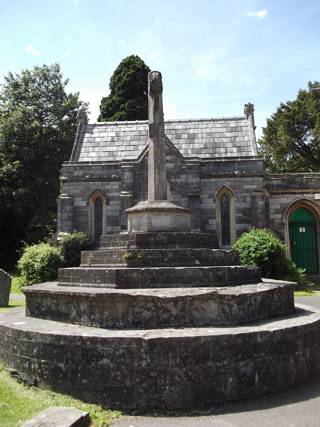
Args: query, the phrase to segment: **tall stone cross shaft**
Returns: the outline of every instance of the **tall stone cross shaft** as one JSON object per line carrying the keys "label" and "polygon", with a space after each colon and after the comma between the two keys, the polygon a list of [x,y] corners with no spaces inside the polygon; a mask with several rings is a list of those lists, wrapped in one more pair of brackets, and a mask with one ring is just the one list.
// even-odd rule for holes
{"label": "tall stone cross shaft", "polygon": [[167,200],[166,160],[165,153],[165,141],[164,126],[163,109],[162,92],[163,90],[161,73],[157,71],[151,71],[148,75],[148,109],[149,131],[148,148],[149,146],[148,159],[148,201],[163,200]]}

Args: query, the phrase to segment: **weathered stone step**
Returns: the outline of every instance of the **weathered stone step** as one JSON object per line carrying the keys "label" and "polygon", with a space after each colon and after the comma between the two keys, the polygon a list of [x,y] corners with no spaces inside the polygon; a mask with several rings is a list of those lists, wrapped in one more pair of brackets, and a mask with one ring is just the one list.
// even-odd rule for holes
{"label": "weathered stone step", "polygon": [[91,424],[90,419],[89,413],[81,411],[79,409],[72,407],[63,407],[50,407],[40,413],[22,425],[21,427],[83,427],[87,427]]}
{"label": "weathered stone step", "polygon": [[142,330],[112,330],[81,326],[48,320],[25,317],[23,308],[13,309],[0,314],[0,358],[9,367],[15,370],[20,378],[47,388],[111,408],[141,409],[150,410],[160,408],[167,410],[209,408],[227,401],[242,400],[301,383],[320,374],[320,310],[302,306],[292,316],[260,322],[255,325]]}
{"label": "weathered stone step", "polygon": [[144,249],[153,248],[218,248],[218,243],[216,237],[212,234],[208,233],[190,232],[147,232],[143,233],[130,233],[103,235],[100,241],[100,248],[120,247],[131,248],[140,248]]}
{"label": "weathered stone step", "polygon": [[79,267],[59,269],[58,278],[61,285],[86,285],[108,286],[112,285],[118,288],[156,288],[179,287],[204,287],[238,285],[245,283],[256,283],[260,281],[261,277],[259,268],[252,266],[214,266],[206,267],[203,266],[199,267],[158,267],[136,268],[91,268]]}
{"label": "weathered stone step", "polygon": [[157,289],[124,290],[58,286],[57,283],[45,283],[25,288],[24,292],[26,296],[26,315],[33,317],[101,328],[128,329],[149,329],[169,327],[198,327],[220,325],[242,324],[290,314],[294,312],[293,283],[280,282],[268,283],[250,284],[232,287]]}
{"label": "weathered stone step", "polygon": [[201,249],[192,248],[186,249],[135,249],[113,248],[94,251],[83,251],[81,254],[81,267],[117,264],[132,267],[144,267],[153,266],[157,267],[166,266],[194,266],[231,265],[235,265],[239,264],[238,257],[234,250],[214,249],[203,248]]}

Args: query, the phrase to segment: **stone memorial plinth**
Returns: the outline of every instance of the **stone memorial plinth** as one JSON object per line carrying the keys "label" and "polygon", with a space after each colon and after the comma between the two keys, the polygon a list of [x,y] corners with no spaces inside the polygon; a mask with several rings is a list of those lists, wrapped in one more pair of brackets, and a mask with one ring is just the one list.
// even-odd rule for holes
{"label": "stone memorial plinth", "polygon": [[131,232],[178,231],[190,231],[191,221],[191,214],[190,210],[175,205],[169,201],[161,200],[155,201],[144,201],[139,203],[135,206],[126,210],[128,221],[128,231]]}
{"label": "stone memorial plinth", "polygon": [[0,307],[3,307],[8,306],[9,302],[9,298],[11,289],[11,276],[4,271],[5,270],[0,269]]}

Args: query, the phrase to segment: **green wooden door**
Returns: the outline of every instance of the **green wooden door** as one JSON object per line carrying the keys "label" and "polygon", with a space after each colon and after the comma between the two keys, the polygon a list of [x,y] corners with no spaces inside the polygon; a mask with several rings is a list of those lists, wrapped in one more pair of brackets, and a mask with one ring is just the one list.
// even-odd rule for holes
{"label": "green wooden door", "polygon": [[311,274],[318,274],[317,249],[317,245],[316,226],[315,219],[312,213],[306,209],[302,208],[298,208],[290,215],[289,222],[289,226],[291,250],[291,258],[297,266],[305,269],[306,273]]}

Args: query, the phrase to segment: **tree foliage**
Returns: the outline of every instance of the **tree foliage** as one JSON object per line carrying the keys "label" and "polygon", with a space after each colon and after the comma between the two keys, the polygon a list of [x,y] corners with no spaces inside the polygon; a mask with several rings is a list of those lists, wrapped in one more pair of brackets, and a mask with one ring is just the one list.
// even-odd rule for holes
{"label": "tree foliage", "polygon": [[18,266],[22,279],[23,285],[32,285],[38,283],[54,280],[57,278],[57,274],[58,268],[62,267],[64,263],[64,259],[61,253],[61,248],[57,247],[53,247],[48,243],[42,243],[44,242],[24,248],[23,254],[18,262]]}
{"label": "tree foliage", "polygon": [[100,106],[100,115],[97,121],[114,121],[137,120],[146,120],[148,116],[147,87],[148,84],[147,79],[149,68],[139,56],[131,55],[122,60],[111,77],[109,86],[110,92],[108,96],[102,98]]}
{"label": "tree foliage", "polygon": [[255,265],[260,267],[262,276],[267,278],[287,280],[297,282],[303,286],[308,283],[303,269],[296,267],[294,263],[286,255],[286,247],[271,231],[264,229],[252,228],[240,236],[233,246],[239,256],[241,264],[246,265]]}
{"label": "tree foliage", "polygon": [[308,83],[308,90],[299,90],[296,100],[282,103],[275,113],[267,121],[267,126],[263,130],[263,136],[259,142],[259,150],[266,162],[267,169],[272,172],[320,172],[320,83],[316,81]]}
{"label": "tree foliage", "polygon": [[78,110],[87,106],[80,102],[78,93],[66,93],[66,87],[69,80],[64,80],[58,64],[48,66],[35,67],[30,70],[24,70],[19,74],[10,73],[6,76],[0,92],[0,265],[7,265],[9,255],[14,258],[19,243],[22,239],[28,242],[36,241],[46,233],[47,225],[53,223],[56,210],[56,200],[59,190],[59,172],[62,162],[69,159],[76,131],[76,118]]}
{"label": "tree foliage", "polygon": [[61,247],[61,251],[64,261],[66,267],[79,267],[81,260],[81,251],[88,250],[90,246],[90,242],[89,238],[85,233],[81,232],[74,232],[63,237],[60,242]]}

